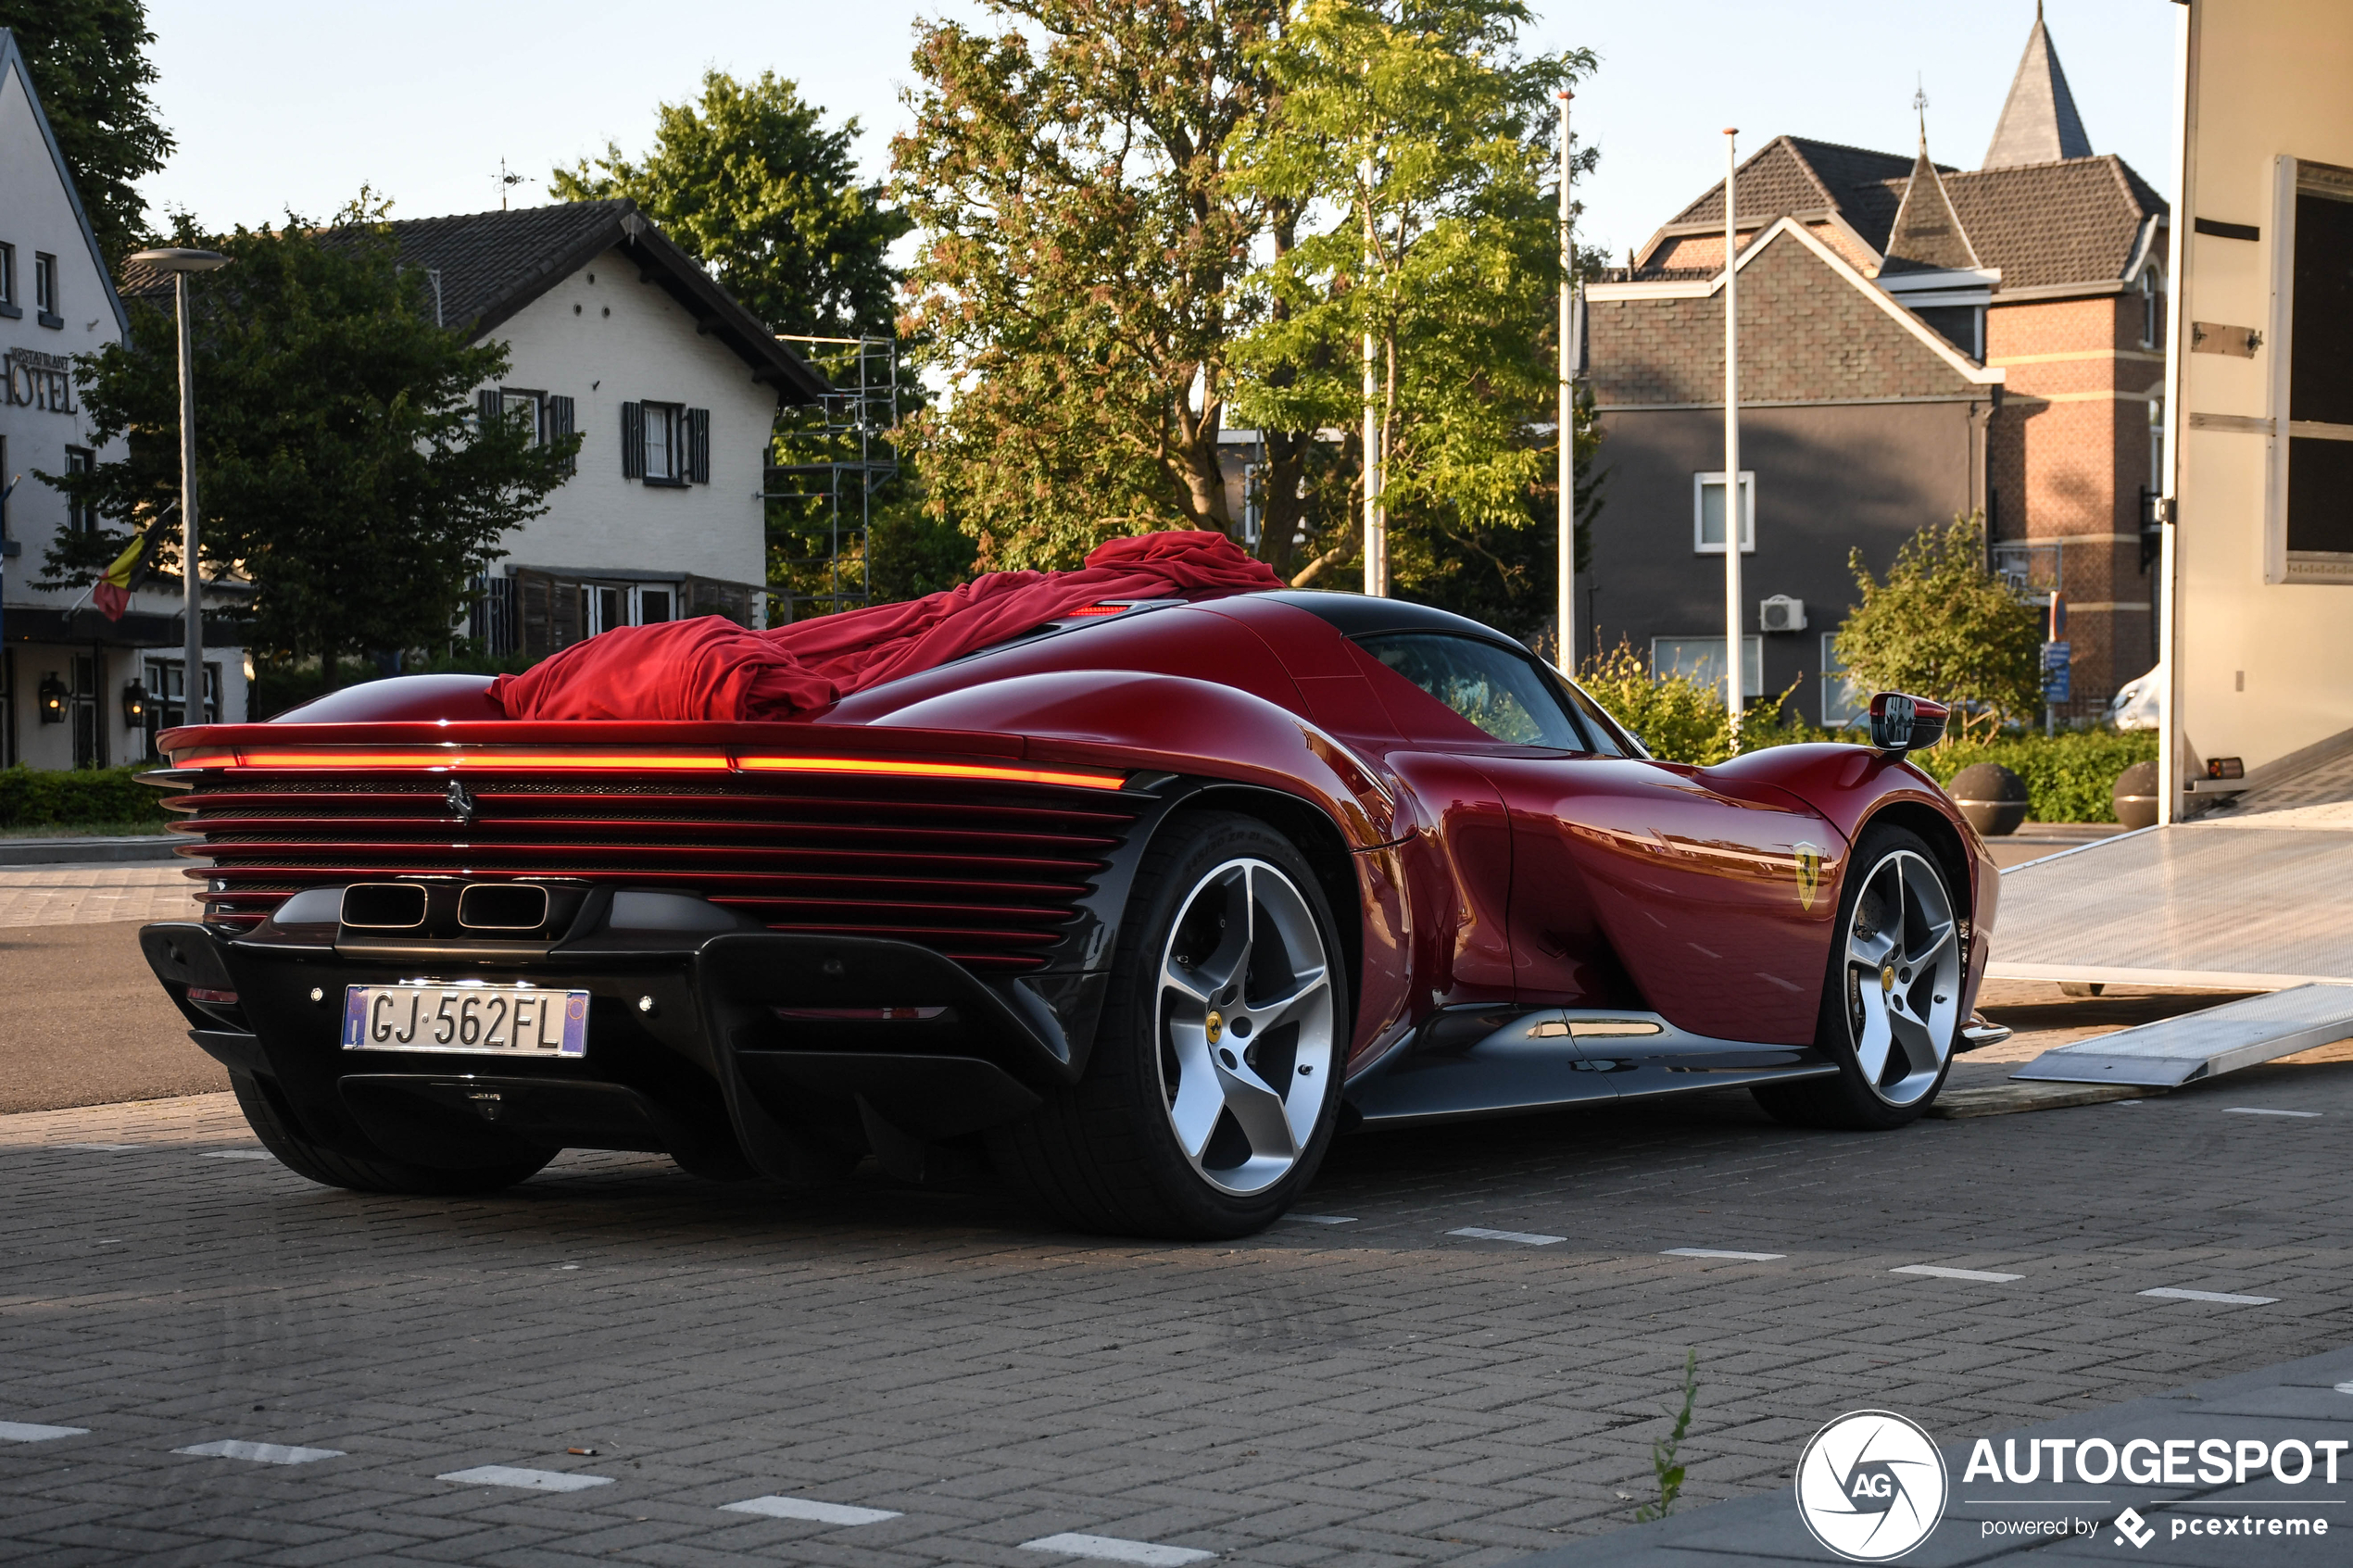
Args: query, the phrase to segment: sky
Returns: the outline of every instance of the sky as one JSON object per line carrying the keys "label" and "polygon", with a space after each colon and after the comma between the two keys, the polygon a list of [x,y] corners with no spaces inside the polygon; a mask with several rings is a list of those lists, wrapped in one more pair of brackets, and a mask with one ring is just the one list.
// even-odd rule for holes
{"label": "sky", "polygon": [[[169,166],[143,187],[154,217],[186,209],[210,229],[332,214],[365,183],[395,201],[394,217],[422,217],[547,202],[547,172],[618,144],[635,154],[650,141],[657,104],[695,96],[704,70],[787,76],[835,118],[861,120],[860,157],[875,173],[887,166],[888,135],[904,123],[912,29],[918,16],[984,19],[978,0],[698,0],[692,6],[610,0],[412,1],[396,9],[306,0],[149,0],[161,118],[179,142]],[[1973,169],[1985,148],[2034,18],[2034,0],[1978,0],[1968,6],[1883,0],[1624,0],[1607,6],[1531,0],[1530,50],[1591,46],[1602,60],[1574,104],[1578,133],[1601,150],[1598,171],[1579,187],[1586,210],[1578,242],[1619,257],[1721,176],[1724,126],[1740,126],[1743,156],[1784,132],[1908,155],[1915,144],[1914,92],[1925,92],[1930,148],[1940,163]],[[2159,191],[2170,192],[2173,0],[2046,0],[2046,20],[2095,152],[2118,152]]]}

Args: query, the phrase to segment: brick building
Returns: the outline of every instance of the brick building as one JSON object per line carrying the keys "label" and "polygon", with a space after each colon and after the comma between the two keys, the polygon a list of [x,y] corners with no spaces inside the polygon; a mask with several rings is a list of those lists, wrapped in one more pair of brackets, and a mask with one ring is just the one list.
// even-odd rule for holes
{"label": "brick building", "polygon": [[[1918,527],[1982,508],[1990,521],[1995,563],[2034,591],[2059,590],[2069,606],[2077,710],[2090,711],[2156,659],[2149,528],[2158,446],[2167,205],[2119,157],[2092,154],[2054,48],[2038,18],[1982,168],[1966,172],[1931,160],[1925,130],[1911,158],[1783,135],[1739,167],[1744,586],[1749,589],[1745,689],[1797,692],[1806,717],[1838,723],[1853,711],[1829,645],[1852,601],[1851,547],[1880,572]],[[1586,618],[1603,646],[1628,639],[1662,671],[1721,669],[1723,214],[1720,182],[1589,291],[1590,375],[1602,426],[1607,506],[1596,528]]]}

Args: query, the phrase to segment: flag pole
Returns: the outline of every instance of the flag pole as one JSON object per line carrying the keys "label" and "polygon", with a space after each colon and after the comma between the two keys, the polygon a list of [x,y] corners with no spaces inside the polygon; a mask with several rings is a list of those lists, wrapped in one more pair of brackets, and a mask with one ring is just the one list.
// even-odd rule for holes
{"label": "flag pole", "polygon": [[1574,94],[1565,90],[1559,93],[1559,221],[1562,276],[1559,289],[1557,420],[1558,447],[1558,555],[1556,594],[1557,663],[1564,672],[1575,673],[1578,647],[1574,613],[1575,582],[1574,483],[1575,471],[1573,378],[1577,369],[1572,350],[1574,262],[1572,226],[1570,107]]}
{"label": "flag pole", "polygon": [[[1378,343],[1373,318],[1367,313],[1362,339],[1362,395],[1364,403],[1362,431],[1364,489],[1364,594],[1372,596],[1388,596],[1388,568],[1385,509],[1382,498],[1384,484],[1383,422],[1380,416]],[[1363,160],[1365,265],[1368,282],[1374,268],[1376,250],[1372,201],[1374,165],[1369,156]]]}
{"label": "flag pole", "polygon": [[1743,512],[1740,483],[1740,443],[1737,359],[1737,232],[1735,192],[1737,128],[1725,128],[1726,176],[1724,186],[1725,249],[1724,314],[1725,320],[1724,506],[1724,600],[1727,650],[1726,692],[1732,749],[1739,751],[1743,701],[1743,674],[1742,550]]}

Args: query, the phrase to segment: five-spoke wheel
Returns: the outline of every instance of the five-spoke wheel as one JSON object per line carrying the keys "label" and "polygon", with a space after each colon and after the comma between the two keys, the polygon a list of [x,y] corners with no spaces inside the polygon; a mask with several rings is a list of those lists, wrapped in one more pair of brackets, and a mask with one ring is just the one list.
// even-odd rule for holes
{"label": "five-spoke wheel", "polygon": [[1024,1122],[990,1135],[997,1166],[1073,1224],[1098,1231],[1207,1239],[1248,1235],[1277,1219],[1313,1175],[1337,1123],[1351,998],[1343,953],[1322,884],[1302,851],[1267,823],[1240,815],[1207,811],[1183,815],[1164,827],[1143,858],[1119,933],[1105,1003],[1082,1077]]}
{"label": "five-spoke wheel", "polygon": [[1945,1076],[1961,1023],[1966,955],[1950,881],[1943,861],[1920,836],[1904,828],[1878,824],[1865,830],[1847,860],[1836,913],[1816,1044],[1838,1069],[1835,1074],[1759,1085],[1752,1092],[1762,1106],[1780,1120],[1805,1125],[1866,1129],[1892,1128],[1914,1121],[1932,1101]]}
{"label": "five-spoke wheel", "polygon": [[1160,1080],[1172,1128],[1189,1163],[1214,1188],[1239,1196],[1261,1193],[1292,1171],[1315,1129],[1334,1063],[1332,967],[1316,920],[1298,887],[1276,865],[1247,858],[1229,860],[1203,875],[1188,894],[1168,938],[1160,966]]}

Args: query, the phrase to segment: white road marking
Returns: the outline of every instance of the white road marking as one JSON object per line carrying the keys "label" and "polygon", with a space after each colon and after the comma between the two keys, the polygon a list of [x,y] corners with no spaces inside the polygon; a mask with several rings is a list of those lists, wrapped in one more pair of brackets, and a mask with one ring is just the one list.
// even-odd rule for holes
{"label": "white road marking", "polygon": [[2334,1391],[2344,1394],[2353,1395],[2353,1380],[2334,1385]]}
{"label": "white road marking", "polygon": [[97,1142],[73,1142],[52,1146],[58,1148],[87,1152],[114,1152],[133,1151],[143,1147],[137,1144]]}
{"label": "white road marking", "polygon": [[436,1475],[437,1480],[464,1484],[560,1492],[575,1491],[612,1484],[612,1478],[573,1473],[557,1473],[498,1465],[484,1465]]}
{"label": "white road marking", "polygon": [[275,1157],[266,1150],[253,1149],[229,1149],[205,1152],[198,1157],[218,1160],[274,1160]]}
{"label": "white road marking", "polygon": [[2138,1292],[2143,1297],[2202,1301],[2228,1304],[2254,1305],[2275,1304],[2279,1298],[2263,1296],[2213,1292],[2174,1287],[2159,1287]]}
{"label": "white road marking", "polygon": [[1563,1236],[1477,1227],[1463,1227],[1447,1232],[1451,1236],[1478,1239],[1504,1241],[1534,1246],[1544,1246],[1556,1244],[1567,1240]]}
{"label": "white road marking", "polygon": [[1287,1217],[1296,1222],[1321,1225],[1342,1225],[1358,1222],[1357,1217],[1317,1214],[1294,1213]]}
{"label": "white road marking", "polygon": [[1780,1260],[1787,1255],[1778,1253],[1757,1252],[1685,1247],[1666,1249],[1661,1255],[1710,1259],[1761,1261]]}
{"label": "white road marking", "polygon": [[84,1428],[0,1421],[0,1441],[29,1443],[47,1441],[73,1436],[86,1435],[89,1429]]}
{"label": "white road marking", "polygon": [[721,1511],[809,1521],[845,1526],[873,1524],[902,1516],[898,1512],[837,1504],[771,1494],[721,1506]]}
{"label": "white road marking", "polygon": [[2298,1118],[2318,1118],[2324,1113],[2304,1110],[2247,1107],[2225,1107],[2225,1113]]}
{"label": "white road marking", "polygon": [[1176,1568],[1214,1559],[1215,1552],[1077,1533],[1063,1533],[1021,1543],[1021,1549],[1057,1553],[1144,1565],[1148,1568]]}
{"label": "white road marking", "polygon": [[1997,1283],[2014,1282],[2025,1277],[2018,1273],[1928,1265],[1910,1265],[1891,1269],[1892,1273],[1918,1275],[1961,1280]]}
{"label": "white road marking", "polygon": [[233,1440],[220,1440],[172,1449],[173,1453],[201,1457],[217,1457],[272,1464],[294,1465],[346,1456],[343,1450]]}

